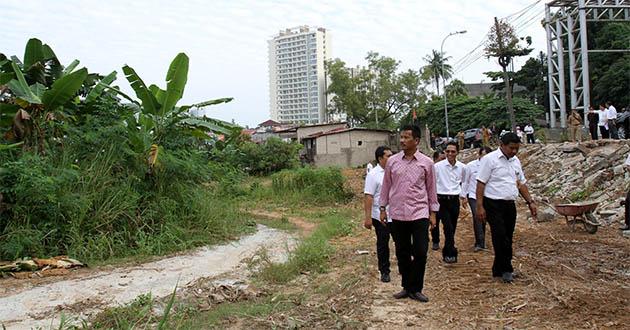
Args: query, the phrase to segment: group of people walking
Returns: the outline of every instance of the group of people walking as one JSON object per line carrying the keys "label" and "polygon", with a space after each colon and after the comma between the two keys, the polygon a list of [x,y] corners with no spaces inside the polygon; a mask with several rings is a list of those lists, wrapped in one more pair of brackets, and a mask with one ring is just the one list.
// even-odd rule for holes
{"label": "group of people walking", "polygon": [[522,141],[515,133],[505,133],[500,140],[500,147],[493,152],[488,146],[479,148],[478,159],[466,165],[456,160],[461,146],[455,141],[448,142],[442,159],[436,162],[419,152],[420,130],[416,125],[404,126],[400,134],[400,152],[393,154],[388,147],[380,147],[374,152],[378,165],[367,174],[365,184],[365,215],[364,226],[369,229],[374,226],[376,232],[378,265],[382,282],[390,282],[389,237],[393,238],[402,287],[401,291],[393,295],[396,299],[409,298],[426,303],[430,299],[423,293],[426,264],[430,235],[433,250],[440,250],[440,237],[439,224],[442,223],[444,242],[442,248],[442,261],[449,264],[458,262],[458,250],[455,245],[456,228],[461,207],[470,207],[474,219],[475,251],[485,250],[485,223],[489,223],[495,256],[492,272],[492,277],[497,277],[508,283],[513,282],[512,243],[516,217],[516,200],[519,194],[525,199],[534,218],[537,212],[536,205],[528,191],[520,162],[516,156]]}

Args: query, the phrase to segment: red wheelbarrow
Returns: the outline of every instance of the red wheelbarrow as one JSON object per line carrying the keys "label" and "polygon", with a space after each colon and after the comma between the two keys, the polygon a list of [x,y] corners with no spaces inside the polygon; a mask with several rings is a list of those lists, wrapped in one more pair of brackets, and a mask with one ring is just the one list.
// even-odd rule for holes
{"label": "red wheelbarrow", "polygon": [[556,212],[565,217],[568,226],[574,231],[576,223],[582,223],[584,228],[588,233],[593,234],[597,232],[599,224],[593,213],[600,202],[592,201],[582,201],[582,202],[566,204],[556,204],[554,208]]}

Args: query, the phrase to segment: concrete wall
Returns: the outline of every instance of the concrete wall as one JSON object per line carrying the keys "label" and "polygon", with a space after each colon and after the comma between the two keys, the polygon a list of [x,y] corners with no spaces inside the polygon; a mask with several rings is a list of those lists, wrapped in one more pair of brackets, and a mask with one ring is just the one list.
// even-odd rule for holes
{"label": "concrete wall", "polygon": [[373,160],[374,156],[374,152],[378,146],[385,145],[389,146],[390,142],[389,138],[390,134],[386,132],[376,132],[355,130],[342,133],[323,136],[317,138],[316,145],[315,166],[320,167],[330,166],[349,167],[354,167],[365,164]]}

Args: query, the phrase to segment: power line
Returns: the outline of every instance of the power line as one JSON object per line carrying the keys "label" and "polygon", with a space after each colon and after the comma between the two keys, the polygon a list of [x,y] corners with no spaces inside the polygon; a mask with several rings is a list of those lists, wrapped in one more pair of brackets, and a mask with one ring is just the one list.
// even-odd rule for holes
{"label": "power line", "polygon": [[[533,24],[544,12],[544,8],[540,11],[535,11],[528,15],[528,13],[542,0],[540,0],[533,3],[513,14],[507,16],[503,19],[508,23],[513,25],[516,33],[520,32]],[[484,50],[477,51],[480,47],[484,45],[488,39],[489,34],[487,34],[480,44],[461,58],[455,62],[453,66],[454,70],[453,75],[461,72],[486,55]],[[510,18],[516,15],[519,15],[512,20]]]}

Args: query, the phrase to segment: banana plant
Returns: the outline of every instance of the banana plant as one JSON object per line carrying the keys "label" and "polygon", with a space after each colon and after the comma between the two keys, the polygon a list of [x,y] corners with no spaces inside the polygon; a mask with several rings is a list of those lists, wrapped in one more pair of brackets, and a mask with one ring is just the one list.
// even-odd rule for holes
{"label": "banana plant", "polygon": [[[127,65],[123,66],[122,70],[135,93],[138,100],[131,100],[134,106],[138,106],[138,111],[135,116],[127,120],[130,142],[135,151],[149,156],[147,157],[150,169],[154,166],[157,160],[159,146],[163,144],[168,130],[175,128],[179,129],[184,133],[200,138],[211,138],[209,133],[232,135],[235,130],[240,131],[240,127],[217,119],[202,117],[196,117],[189,114],[190,110],[232,101],[232,98],[224,98],[197,103],[190,105],[177,106],[183,95],[187,80],[189,65],[189,57],[183,53],[179,53],[170,64],[166,77],[166,90],[154,84],[148,86],[139,76],[133,68]],[[130,98],[124,94],[123,97]]]}
{"label": "banana plant", "polygon": [[37,144],[40,152],[44,152],[44,134],[43,123],[55,119],[55,112],[63,106],[73,102],[77,102],[77,93],[81,88],[88,74],[87,69],[83,68],[73,71],[78,64],[76,60],[64,70],[51,48],[37,39],[30,39],[26,46],[23,62],[14,56],[9,60],[4,56],[0,56],[0,84],[5,85],[0,105],[0,127],[11,126],[10,130],[5,134],[5,138],[16,141],[23,141],[25,147]]}

